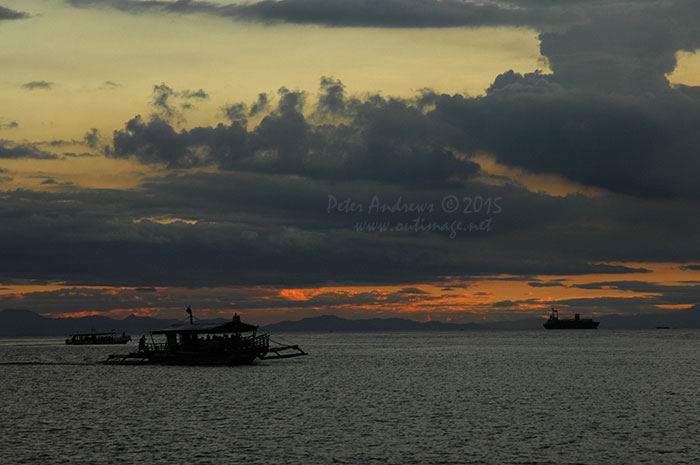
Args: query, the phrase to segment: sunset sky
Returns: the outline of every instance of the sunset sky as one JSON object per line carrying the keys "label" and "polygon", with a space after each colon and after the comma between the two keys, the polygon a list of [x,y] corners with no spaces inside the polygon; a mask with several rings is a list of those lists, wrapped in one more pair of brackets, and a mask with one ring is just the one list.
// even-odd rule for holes
{"label": "sunset sky", "polygon": [[180,1],[157,0],[0,0],[0,308],[24,308],[49,316],[103,314],[118,318],[133,314],[180,318],[189,305],[203,318],[239,313],[257,325],[329,313],[354,318],[398,316],[423,321],[484,322],[546,315],[553,305],[562,312],[591,315],[654,313],[700,307],[700,54],[700,3],[696,0],[375,0]]}

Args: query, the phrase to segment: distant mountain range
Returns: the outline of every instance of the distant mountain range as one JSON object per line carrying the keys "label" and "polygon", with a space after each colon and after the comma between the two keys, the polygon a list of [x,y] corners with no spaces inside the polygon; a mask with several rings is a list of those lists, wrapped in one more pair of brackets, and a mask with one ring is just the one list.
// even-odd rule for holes
{"label": "distant mountain range", "polygon": [[411,320],[396,318],[388,318],[384,319],[378,318],[354,320],[346,319],[332,315],[322,315],[317,317],[306,318],[296,321],[285,321],[265,326],[263,330],[270,332],[303,331],[354,331],[358,332],[381,331],[445,331],[478,330],[488,329],[485,326],[473,323],[459,324],[436,322],[418,322]]}
{"label": "distant mountain range", "polygon": [[129,335],[141,334],[168,326],[176,321],[131,315],[124,319],[118,320],[103,316],[89,316],[77,318],[47,318],[29,310],[11,309],[0,310],[0,337],[41,336],[66,336],[70,333],[96,331],[109,331],[113,330],[119,333],[125,332]]}
{"label": "distant mountain range", "polygon": [[[65,336],[74,332],[107,331],[125,332],[130,335],[137,335],[164,328],[180,320],[154,318],[131,315],[125,319],[119,320],[103,316],[91,316],[76,318],[47,318],[29,310],[11,309],[0,310],[0,337],[43,336]],[[484,330],[542,330],[544,319],[534,318],[484,324],[467,323],[463,324],[435,322],[420,322],[398,318],[378,318],[354,320],[346,319],[332,315],[322,315],[294,321],[285,321],[261,327],[261,331],[272,332],[312,332],[345,331],[365,332],[378,331],[461,331]],[[595,318],[601,322],[600,329],[652,329],[658,326],[667,326],[673,328],[700,328],[700,304],[690,309],[666,312],[657,314],[624,316],[617,315]],[[205,320],[212,322],[223,322],[229,320]]]}

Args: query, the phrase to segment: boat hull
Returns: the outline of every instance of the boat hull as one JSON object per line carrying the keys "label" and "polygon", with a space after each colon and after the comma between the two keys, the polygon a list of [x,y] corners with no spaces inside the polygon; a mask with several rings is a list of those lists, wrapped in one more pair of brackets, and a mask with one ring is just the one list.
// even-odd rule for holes
{"label": "boat hull", "polygon": [[234,351],[221,353],[180,351],[170,353],[160,352],[140,352],[138,355],[146,359],[150,363],[172,365],[194,365],[199,366],[238,365],[253,364],[256,358],[262,358],[265,354],[259,351],[243,352]]}
{"label": "boat hull", "polygon": [[66,339],[65,342],[66,345],[106,345],[125,344],[132,340],[128,335],[127,337],[119,337],[114,339],[108,340],[76,340]]}

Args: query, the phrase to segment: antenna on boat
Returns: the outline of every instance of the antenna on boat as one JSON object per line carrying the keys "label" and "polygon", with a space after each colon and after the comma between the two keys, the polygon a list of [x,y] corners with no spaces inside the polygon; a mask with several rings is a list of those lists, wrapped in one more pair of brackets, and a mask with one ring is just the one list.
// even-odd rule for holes
{"label": "antenna on boat", "polygon": [[190,324],[193,324],[193,316],[192,311],[189,305],[188,308],[186,310],[187,313],[189,314]]}

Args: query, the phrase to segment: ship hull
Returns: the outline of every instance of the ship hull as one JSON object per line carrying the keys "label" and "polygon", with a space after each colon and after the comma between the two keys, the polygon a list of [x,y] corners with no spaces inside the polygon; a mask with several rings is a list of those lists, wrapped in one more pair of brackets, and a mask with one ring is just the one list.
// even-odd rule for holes
{"label": "ship hull", "polygon": [[106,345],[125,344],[132,340],[130,337],[123,338],[123,337],[113,339],[105,340],[76,340],[66,339],[65,342],[66,345]]}
{"label": "ship hull", "polygon": [[599,322],[594,321],[570,320],[571,321],[563,320],[557,320],[559,321],[548,322],[544,324],[544,328],[549,329],[598,329]]}

